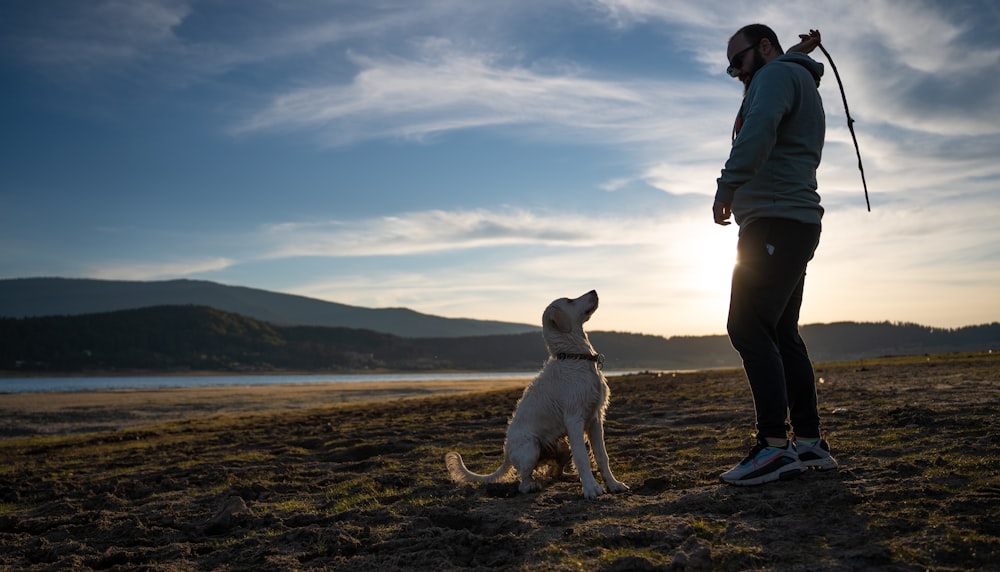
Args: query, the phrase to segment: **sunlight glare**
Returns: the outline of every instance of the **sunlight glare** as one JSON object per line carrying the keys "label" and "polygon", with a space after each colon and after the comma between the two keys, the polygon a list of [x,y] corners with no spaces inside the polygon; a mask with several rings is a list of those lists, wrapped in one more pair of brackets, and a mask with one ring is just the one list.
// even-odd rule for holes
{"label": "sunlight glare", "polygon": [[685,252],[684,257],[690,268],[689,278],[691,286],[704,296],[718,299],[721,295],[727,302],[731,283],[732,272],[736,257],[736,237],[722,229],[710,229],[717,232],[704,232],[696,234],[697,243],[693,245]]}

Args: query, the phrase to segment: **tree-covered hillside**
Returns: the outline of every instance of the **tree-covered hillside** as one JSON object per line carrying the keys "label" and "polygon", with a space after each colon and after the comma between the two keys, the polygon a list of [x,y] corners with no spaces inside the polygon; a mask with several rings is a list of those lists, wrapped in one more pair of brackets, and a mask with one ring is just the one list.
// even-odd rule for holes
{"label": "tree-covered hillside", "polygon": [[[539,368],[548,356],[540,333],[440,338],[407,338],[361,329],[306,326],[279,326],[237,314],[200,306],[162,306],[85,315],[26,318],[0,318],[0,372],[102,372],[119,370],[168,371],[368,371],[381,369],[415,371],[448,370],[483,371],[531,371]],[[895,355],[1000,349],[1000,323],[947,330],[908,324],[873,324],[839,323],[803,326],[802,333],[817,362]],[[590,338],[595,348],[606,356],[606,370],[689,369],[738,366],[740,362],[726,336],[672,337],[613,332],[590,332]]]}

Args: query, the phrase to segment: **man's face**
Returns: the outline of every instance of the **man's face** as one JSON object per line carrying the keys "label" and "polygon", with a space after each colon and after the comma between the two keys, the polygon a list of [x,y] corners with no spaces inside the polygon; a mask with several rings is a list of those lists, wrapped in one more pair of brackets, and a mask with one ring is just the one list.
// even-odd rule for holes
{"label": "man's face", "polygon": [[729,60],[729,67],[727,71],[731,76],[740,80],[747,88],[754,74],[766,63],[758,49],[760,42],[752,43],[741,35],[732,39],[729,43],[727,51],[727,56]]}

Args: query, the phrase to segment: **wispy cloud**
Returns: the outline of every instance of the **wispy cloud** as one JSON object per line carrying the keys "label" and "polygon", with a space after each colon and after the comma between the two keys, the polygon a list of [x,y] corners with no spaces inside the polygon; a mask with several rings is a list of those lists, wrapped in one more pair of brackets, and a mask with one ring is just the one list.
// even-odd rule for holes
{"label": "wispy cloud", "polygon": [[[1000,49],[993,43],[983,43],[982,35],[989,32],[983,22],[998,22],[1000,8],[991,2],[979,2],[977,6],[910,0],[812,2],[805,4],[760,5],[754,2],[722,2],[710,1],[681,5],[643,0],[597,0],[623,28],[646,21],[682,26],[691,50],[710,68],[719,68],[724,60],[725,41],[738,26],[756,21],[773,26],[786,48],[797,41],[795,34],[819,27],[846,85],[854,114],[869,123],[881,123],[916,131],[951,136],[1000,134],[1000,123],[992,119],[1000,115],[1000,92],[994,88],[994,71],[1000,64]],[[838,100],[831,97],[827,112],[842,113]],[[824,81],[832,86],[836,81],[830,68]],[[745,15],[746,22],[734,21],[733,14]],[[813,56],[827,64],[819,50]]]}
{"label": "wispy cloud", "polygon": [[[516,232],[515,244],[506,239],[479,240],[478,247],[461,256],[461,264],[445,263],[459,258],[463,236],[481,237],[481,231],[469,230],[448,235],[459,240],[451,247],[435,238],[426,241],[423,251],[410,253],[404,241],[381,240],[377,248],[386,261],[374,264],[363,258],[336,257],[336,270],[321,278],[313,276],[290,288],[294,293],[369,307],[403,305],[438,315],[533,322],[553,297],[577,295],[596,287],[605,301],[606,315],[594,322],[594,328],[640,331],[670,330],[683,318],[686,332],[715,333],[724,322],[724,304],[733,259],[732,234],[712,225],[708,219],[696,221],[673,218],[667,213],[650,213],[644,218],[611,221],[597,213],[565,219],[555,214],[525,216],[521,222],[545,226],[564,225],[573,230],[555,239],[547,235],[531,237],[532,229]],[[445,217],[414,213],[408,223],[427,228],[426,233],[434,233],[430,220],[443,221],[449,216],[464,217],[470,213],[450,213]],[[336,256],[322,248],[303,251],[313,256]],[[689,314],[700,314],[703,326],[692,326]],[[497,213],[486,218],[505,218],[510,213]],[[474,230],[480,223],[471,221],[467,227]]]}
{"label": "wispy cloud", "polygon": [[640,226],[633,224],[624,229],[603,224],[601,217],[591,217],[575,213],[541,214],[513,208],[493,210],[423,211],[368,219],[273,224],[263,228],[267,243],[273,245],[269,257],[325,256],[332,257],[397,256],[516,246],[541,246],[586,247],[601,244],[628,244],[645,240],[645,230],[653,221]]}
{"label": "wispy cloud", "polygon": [[685,112],[708,101],[724,99],[726,92],[710,85],[682,82],[669,83],[606,81],[573,66],[538,68],[507,60],[505,54],[478,52],[443,39],[423,40],[411,58],[354,54],[350,57],[360,70],[348,83],[333,83],[291,90],[276,97],[269,105],[235,128],[237,132],[265,130],[303,129],[320,132],[320,137],[329,144],[347,144],[360,140],[386,138],[422,139],[449,131],[475,128],[517,126],[519,136],[572,141],[584,136],[603,143],[660,140],[671,133],[683,131]]}
{"label": "wispy cloud", "polygon": [[[318,131],[328,145],[380,138],[421,138],[455,129],[515,125],[535,126],[529,136],[547,132],[546,125],[563,126],[562,135],[609,133],[612,141],[652,141],[652,129],[670,127],[664,118],[715,117],[718,112],[697,113],[732,97],[697,78],[664,81],[608,80],[608,70],[579,68],[574,62],[555,62],[545,55],[530,60],[517,51],[517,26],[537,13],[553,12],[626,30],[640,24],[659,25],[679,36],[664,36],[694,55],[708,73],[721,75],[727,34],[732,33],[734,12],[771,24],[788,45],[808,27],[819,27],[838,62],[857,117],[863,121],[952,136],[997,134],[1000,96],[992,87],[993,71],[1000,62],[1000,48],[980,42],[984,21],[997,18],[998,7],[983,1],[978,11],[918,0],[843,1],[761,7],[758,3],[711,0],[695,3],[669,3],[646,0],[581,0],[574,2],[506,2],[500,5],[439,0],[418,3],[378,0],[356,5],[250,3],[241,8],[253,17],[238,18],[204,9],[194,0],[76,1],[47,1],[44,13],[34,6],[13,11],[3,29],[8,58],[22,58],[40,67],[72,75],[135,72],[146,78],[184,78],[186,83],[216,80],[236,69],[287,69],[286,83],[253,86],[248,99],[269,102],[238,123],[236,130],[301,129]],[[830,100],[828,110],[837,113],[839,106]]]}
{"label": "wispy cloud", "polygon": [[[164,210],[154,223],[131,221],[115,188],[83,215],[85,230],[46,229],[54,245],[76,241],[76,249],[39,250],[38,239],[4,237],[0,257],[21,269],[69,268],[89,276],[139,280],[193,276],[259,285],[281,280],[280,289],[364,306],[404,305],[443,315],[504,319],[535,315],[550,298],[599,288],[610,311],[597,315],[596,326],[645,331],[717,332],[722,329],[735,231],[710,224],[710,194],[730,146],[728,137],[741,86],[723,74],[726,40],[737,25],[759,21],[773,25],[787,48],[801,31],[819,26],[844,80],[872,192],[873,213],[865,213],[856,159],[833,72],[828,66],[822,89],[829,121],[820,182],[827,213],[804,320],[910,319],[909,310],[931,304],[941,308],[937,325],[972,323],[997,281],[1000,203],[995,200],[1000,142],[1000,96],[994,72],[1000,62],[995,26],[1000,8],[993,2],[942,3],[919,0],[847,0],[773,4],[733,1],[582,0],[294,2],[253,1],[236,4],[185,0],[19,2],[0,19],[0,62],[75,88],[64,109],[79,109],[81,99],[117,113],[133,124],[154,116],[163,120],[137,155],[172,152],[167,144],[197,136],[206,156],[186,163],[192,173],[156,183]],[[487,143],[473,151],[558,152],[582,162],[599,155],[606,162],[588,172],[560,178],[553,190],[540,172],[537,192],[559,194],[563,211],[538,209],[513,178],[478,182],[472,169],[433,174],[443,189],[423,202],[364,204],[365,197],[324,201],[325,213],[301,207],[315,187],[334,187],[344,161],[364,157],[343,184],[372,187],[378,197],[414,196],[411,181],[362,174],[367,164],[391,170],[412,143],[424,157],[453,153],[455,141]],[[294,156],[295,175],[241,187],[241,178],[212,170],[215,157],[228,169],[235,161],[274,161],[274,173],[284,173],[303,140],[322,149]],[[218,192],[182,230],[165,236],[152,231],[188,214],[169,205],[189,198],[193,188]],[[7,221],[15,220],[25,192],[5,194]],[[579,184],[588,204],[572,205],[567,187]],[[150,220],[149,203],[136,200],[134,217]],[[112,157],[120,147],[99,136],[93,138]],[[185,124],[194,105],[208,125]],[[121,162],[108,161],[107,173],[123,171]],[[669,321],[687,314],[679,331]],[[226,126],[237,138],[217,137]],[[934,301],[910,300],[919,291]],[[661,64],[649,52],[668,54]],[[108,262],[91,262],[94,251]]]}
{"label": "wispy cloud", "polygon": [[86,272],[86,276],[102,279],[125,280],[154,280],[194,275],[218,271],[228,268],[233,265],[235,261],[225,258],[198,258],[189,260],[156,262],[117,262],[105,263],[90,269]]}
{"label": "wispy cloud", "polygon": [[7,40],[18,48],[17,53],[38,65],[55,67],[65,70],[74,69],[76,73],[86,73],[130,63],[175,42],[173,29],[181,23],[190,11],[190,2],[182,0],[137,0],[125,2],[104,0],[95,2],[58,1],[47,3],[43,14],[28,17],[33,25],[29,28],[11,30]]}

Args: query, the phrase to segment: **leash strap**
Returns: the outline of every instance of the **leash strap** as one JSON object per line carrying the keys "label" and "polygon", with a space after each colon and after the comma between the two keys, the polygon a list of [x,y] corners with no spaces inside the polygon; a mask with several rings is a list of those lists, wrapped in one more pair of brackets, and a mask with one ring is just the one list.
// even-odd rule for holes
{"label": "leash strap", "polygon": [[851,116],[849,110],[844,87],[838,70],[831,56],[821,43],[817,45],[829,61],[839,85],[847,118],[847,124],[853,140],[858,159],[858,167],[860,172],[863,185],[866,203],[868,212],[871,212],[871,209],[868,192],[860,151],[853,124],[855,120]]}

